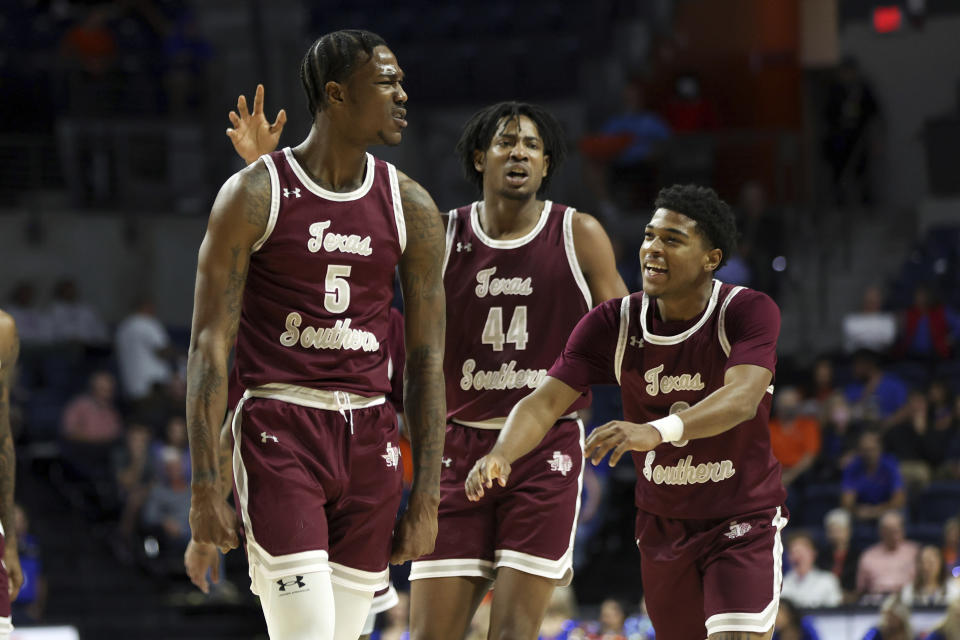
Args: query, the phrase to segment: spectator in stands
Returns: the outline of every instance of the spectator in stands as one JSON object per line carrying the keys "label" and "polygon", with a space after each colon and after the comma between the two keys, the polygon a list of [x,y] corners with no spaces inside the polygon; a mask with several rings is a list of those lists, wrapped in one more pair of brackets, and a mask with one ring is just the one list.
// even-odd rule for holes
{"label": "spectator in stands", "polygon": [[947,519],[943,525],[942,542],[941,551],[943,556],[945,569],[956,577],[960,579],[960,569],[955,573],[951,572],[953,568],[960,567],[960,517],[955,517]]}
{"label": "spectator in stands", "polygon": [[805,617],[800,615],[791,599],[784,594],[781,597],[774,625],[774,631],[771,640],[819,640],[819,636],[811,622]]}
{"label": "spectator in stands", "polygon": [[865,290],[860,310],[846,315],[843,319],[843,345],[846,353],[853,353],[859,349],[867,349],[880,353],[885,353],[893,346],[896,339],[897,329],[896,316],[891,312],[883,310],[883,292],[879,285],[869,285]]}
{"label": "spectator in stands", "polygon": [[166,425],[163,441],[154,443],[152,454],[154,467],[159,469],[162,462],[162,458],[167,447],[172,447],[178,450],[181,454],[184,466],[183,473],[190,478],[191,472],[188,437],[185,418],[180,414],[169,418]]}
{"label": "spectator in stands", "polygon": [[921,284],[915,289],[913,305],[904,311],[903,332],[898,343],[897,350],[900,355],[927,361],[948,360],[960,333],[960,316],[937,299],[931,289],[927,285]]}
{"label": "spectator in stands", "polygon": [[872,203],[874,199],[871,183],[871,174],[880,117],[880,110],[872,89],[861,73],[858,63],[852,57],[842,61],[829,88],[824,115],[825,135],[823,142],[823,154],[831,168],[834,196],[837,204],[848,204],[851,200],[865,204]]}
{"label": "spectator in stands", "polygon": [[843,600],[839,581],[833,573],[816,568],[815,564],[817,553],[814,541],[810,535],[801,531],[792,535],[788,541],[787,546],[790,569],[783,577],[782,588],[782,596],[788,599],[801,608],[832,607],[839,606]]}
{"label": "spectator in stands", "polygon": [[624,207],[632,208],[653,198],[658,187],[658,163],[662,146],[671,136],[670,128],[660,116],[646,107],[643,87],[639,80],[630,80],[622,88],[622,111],[605,122],[597,134],[585,136],[579,145],[587,161],[584,166],[584,181],[600,202],[601,210],[607,217]]}
{"label": "spectator in stands", "polygon": [[954,407],[949,429],[953,434],[950,443],[947,447],[944,464],[942,466],[941,475],[946,479],[960,480],[960,394],[954,398]]}
{"label": "spectator in stands", "polygon": [[915,542],[906,540],[902,513],[895,511],[887,511],[880,519],[878,527],[880,541],[865,550],[860,558],[857,573],[857,590],[861,597],[861,601],[868,604],[879,602],[882,597],[891,594],[897,594],[915,579],[918,550],[918,546]]}
{"label": "spectator in stands", "polygon": [[10,295],[9,301],[4,307],[5,311],[12,316],[16,324],[19,338],[23,348],[48,346],[52,343],[53,335],[51,319],[49,314],[38,306],[36,288],[31,281],[22,281],[16,284]]}
{"label": "spectator in stands", "polygon": [[848,604],[856,599],[856,581],[857,569],[860,555],[859,550],[852,545],[852,533],[851,516],[847,510],[840,508],[836,508],[827,513],[824,519],[824,526],[827,542],[826,553],[818,555],[821,559],[820,568],[828,571],[838,578],[843,595],[843,601]]}
{"label": "spectator in stands", "polygon": [[107,481],[112,488],[112,481],[110,475],[110,461],[113,448],[123,433],[123,425],[120,414],[115,405],[115,395],[116,383],[113,375],[106,371],[96,371],[90,376],[88,392],[73,399],[64,409],[61,429],[63,456],[65,462],[78,479],[96,482]]}
{"label": "spectator in stands", "polygon": [[166,329],[156,316],[156,306],[150,298],[144,298],[138,304],[134,312],[121,322],[117,330],[116,341],[116,352],[119,368],[122,388],[127,398],[136,403],[145,402],[153,392],[155,385],[162,385],[168,383],[173,372],[170,361],[175,355]]}
{"label": "spectator in stands", "polygon": [[52,337],[55,342],[64,342],[77,343],[87,346],[99,346],[109,343],[110,339],[107,326],[94,306],[80,299],[76,282],[68,277],[57,282],[53,289],[50,313],[52,328]]}
{"label": "spectator in stands", "polygon": [[617,599],[613,598],[607,598],[601,603],[599,620],[600,624],[600,632],[599,636],[602,640],[623,638],[623,629],[626,618],[624,605]]}
{"label": "spectator in stands", "polygon": [[26,624],[35,624],[43,620],[47,597],[47,583],[43,568],[39,541],[29,530],[29,519],[23,508],[18,503],[13,511],[17,536],[19,557],[24,580],[16,600],[12,603],[13,617],[18,626]]}
{"label": "spectator in stands", "polygon": [[927,392],[927,396],[932,420],[935,428],[949,429],[953,416],[954,398],[947,385],[942,379],[936,379],[930,382]]}
{"label": "spectator in stands", "polygon": [[683,73],[677,75],[673,84],[673,94],[664,107],[664,115],[669,125],[673,131],[678,133],[715,130],[720,124],[720,117],[715,104],[703,95],[700,79],[695,73]]}
{"label": "spectator in stands", "polygon": [[820,427],[815,417],[800,414],[802,397],[798,388],[786,387],[777,390],[774,407],[774,418],[769,421],[772,451],[783,467],[782,479],[784,486],[790,486],[813,466],[821,447]]}
{"label": "spectator in stands", "polygon": [[956,598],[949,603],[946,614],[930,632],[927,636],[925,640],[960,640],[960,598]]}
{"label": "spectator in stands", "polygon": [[857,520],[875,520],[890,510],[903,508],[906,502],[906,495],[897,459],[893,455],[884,453],[880,432],[874,429],[867,429],[860,435],[858,453],[843,471],[843,483],[842,506],[851,511]]}
{"label": "spectator in stands", "polygon": [[150,454],[151,430],[145,425],[133,422],[126,431],[125,446],[116,450],[113,460],[114,473],[123,506],[119,526],[121,544],[127,544],[135,532],[141,509],[149,493],[153,482],[157,474],[157,468]]}
{"label": "spectator in stands", "polygon": [[946,460],[947,452],[954,434],[948,422],[940,421],[935,423],[928,401],[927,393],[922,390],[914,390],[909,395],[905,411],[897,412],[903,418],[897,422],[885,433],[884,444],[886,450],[895,451],[900,462],[900,471],[911,495],[921,490],[929,484],[934,474]]}
{"label": "spectator in stands", "polygon": [[880,611],[880,619],[877,625],[868,630],[863,640],[915,640],[910,621],[911,616],[910,608],[901,601],[897,594],[888,596],[883,602]]}
{"label": "spectator in stands", "polygon": [[908,392],[906,385],[896,376],[883,370],[880,365],[880,356],[875,352],[862,348],[853,355],[853,374],[855,381],[846,386],[845,395],[852,408],[855,418],[865,420],[887,419],[905,404]]}
{"label": "spectator in stands", "polygon": [[[829,357],[819,357],[813,365],[808,396],[823,410],[824,403],[835,394],[838,390],[836,383],[833,363]],[[818,416],[822,424],[826,419],[826,415],[821,412]]]}
{"label": "spectator in stands", "polygon": [[177,555],[181,555],[190,539],[189,515],[190,505],[190,495],[189,478],[184,472],[183,453],[175,447],[168,446],[163,449],[162,460],[162,467],[159,480],[153,485],[144,504],[142,515],[143,524],[161,534],[166,542],[165,548]]}
{"label": "spectator in stands", "polygon": [[945,606],[955,598],[960,597],[960,582],[946,571],[944,560],[941,550],[936,545],[924,545],[917,558],[916,573],[915,579],[901,589],[901,598],[906,605],[927,607],[936,606]]}
{"label": "spectator in stands", "polygon": [[837,482],[841,480],[844,468],[850,463],[855,454],[859,431],[852,422],[852,410],[841,392],[835,392],[823,402],[821,413],[821,451],[815,462],[816,466],[815,475],[822,482]]}

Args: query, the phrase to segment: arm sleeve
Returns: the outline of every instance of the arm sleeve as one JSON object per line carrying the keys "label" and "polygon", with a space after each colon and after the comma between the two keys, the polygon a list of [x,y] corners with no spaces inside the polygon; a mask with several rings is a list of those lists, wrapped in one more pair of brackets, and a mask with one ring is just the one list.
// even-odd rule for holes
{"label": "arm sleeve", "polygon": [[617,384],[614,368],[615,354],[619,333],[619,309],[622,299],[613,299],[599,305],[585,315],[578,323],[572,332],[563,351],[549,371],[548,375],[561,381],[584,394],[593,384]]}
{"label": "arm sleeve", "polygon": [[726,333],[730,346],[730,353],[725,366],[725,370],[737,365],[748,364],[759,366],[774,372],[776,363],[776,349],[780,326],[780,312],[775,302],[765,294],[748,289],[740,292],[730,303],[725,316]]}

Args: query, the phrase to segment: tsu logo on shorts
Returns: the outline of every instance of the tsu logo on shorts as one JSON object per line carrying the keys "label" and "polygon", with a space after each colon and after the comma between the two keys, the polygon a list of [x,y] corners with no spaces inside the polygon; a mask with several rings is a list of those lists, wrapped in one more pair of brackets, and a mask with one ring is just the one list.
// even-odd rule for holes
{"label": "tsu logo on shorts", "polygon": [[400,454],[400,449],[392,445],[392,443],[387,443],[386,448],[386,453],[380,455],[385,460],[387,468],[396,468],[399,466]]}
{"label": "tsu logo on shorts", "polygon": [[554,451],[552,459],[548,459],[551,471],[558,471],[565,477],[569,471],[571,471],[573,466],[571,456],[566,454],[563,454],[559,451]]}
{"label": "tsu logo on shorts", "polygon": [[278,579],[276,582],[279,591],[287,595],[291,592],[298,591],[304,588],[306,584],[302,575],[297,575],[285,580],[284,578]]}

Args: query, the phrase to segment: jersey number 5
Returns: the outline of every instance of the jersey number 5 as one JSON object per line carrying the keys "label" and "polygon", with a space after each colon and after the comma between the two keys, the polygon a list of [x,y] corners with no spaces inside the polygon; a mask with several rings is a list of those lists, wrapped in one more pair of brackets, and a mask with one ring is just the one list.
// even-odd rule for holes
{"label": "jersey number 5", "polygon": [[342,313],[347,309],[350,301],[350,290],[349,283],[346,278],[350,276],[352,267],[347,265],[334,265],[332,264],[327,267],[325,282],[324,308],[331,313]]}
{"label": "jersey number 5", "polygon": [[503,307],[491,307],[485,323],[482,335],[482,343],[491,345],[493,351],[502,351],[505,342],[512,343],[517,350],[525,350],[529,337],[527,330],[527,308],[524,304],[515,308],[506,334],[503,333]]}

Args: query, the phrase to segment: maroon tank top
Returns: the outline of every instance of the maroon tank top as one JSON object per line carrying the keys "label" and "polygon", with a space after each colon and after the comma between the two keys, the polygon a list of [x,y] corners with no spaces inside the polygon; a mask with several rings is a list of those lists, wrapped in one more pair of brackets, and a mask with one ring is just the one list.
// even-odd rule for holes
{"label": "maroon tank top", "polygon": [[[447,324],[444,366],[448,418],[467,423],[506,418],[513,406],[537,387],[564,346],[574,326],[591,307],[590,293],[576,257],[572,231],[573,208],[546,201],[536,226],[524,237],[507,240],[490,239],[481,227],[476,203],[449,212],[444,278],[447,310]],[[568,410],[572,411],[590,404],[586,394]]]}
{"label": "maroon tank top", "polygon": [[344,391],[369,396],[389,393],[387,336],[395,270],[405,245],[405,226],[395,167],[368,154],[363,182],[357,190],[346,193],[331,192],[316,184],[299,164],[288,147],[262,157],[270,175],[272,196],[269,220],[264,235],[253,248],[244,292],[237,343],[237,364],[243,389],[251,389],[267,383],[285,383],[316,389]]}
{"label": "maroon tank top", "polygon": [[[768,425],[773,389],[771,385],[761,402],[754,417],[723,433],[707,438],[658,445],[653,451],[632,453],[637,472],[636,503],[639,508],[661,516],[677,518],[717,518],[781,505],[786,497],[781,481],[780,466],[771,450]],[[714,281],[712,296],[703,314],[678,333],[660,335],[654,313],[654,302],[642,292],[623,298],[620,307],[620,331],[614,365],[621,386],[625,421],[645,423],[692,406],[723,385],[730,347],[724,326],[727,305],[743,288]]]}

